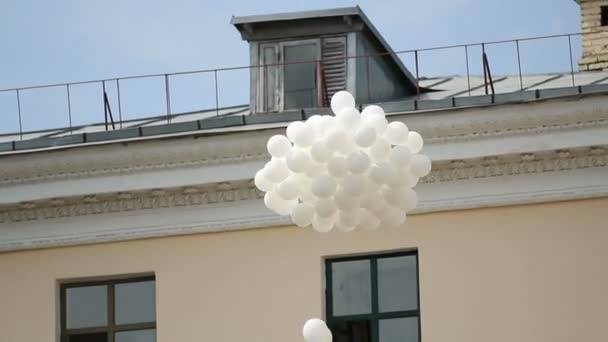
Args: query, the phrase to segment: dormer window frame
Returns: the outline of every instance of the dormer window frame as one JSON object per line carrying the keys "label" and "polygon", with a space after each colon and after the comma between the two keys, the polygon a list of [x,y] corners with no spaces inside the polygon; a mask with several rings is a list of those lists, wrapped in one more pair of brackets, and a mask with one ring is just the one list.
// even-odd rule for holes
{"label": "dormer window frame", "polygon": [[[258,112],[282,112],[293,108],[286,108],[285,83],[285,70],[289,63],[286,64],[285,57],[285,49],[290,47],[310,45],[314,45],[315,57],[311,62],[314,66],[315,100],[313,107],[320,107],[322,98],[321,85],[321,71],[319,66],[322,56],[322,52],[321,37],[317,38],[312,38],[289,40],[263,41],[259,43],[258,56],[258,60],[260,65],[258,74],[257,91],[258,96],[256,100],[257,104]],[[272,60],[268,60],[268,51],[274,51],[275,54]],[[275,96],[269,96],[272,92]],[[268,80],[272,83],[268,85]]]}

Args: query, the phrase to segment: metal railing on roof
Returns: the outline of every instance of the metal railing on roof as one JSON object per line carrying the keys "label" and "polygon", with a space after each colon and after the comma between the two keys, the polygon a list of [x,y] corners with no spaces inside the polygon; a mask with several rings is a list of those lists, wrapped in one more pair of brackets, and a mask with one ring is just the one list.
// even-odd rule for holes
{"label": "metal railing on roof", "polygon": [[[207,105],[207,111],[214,111],[219,117],[221,106],[235,105],[232,103],[221,103],[219,97],[230,90],[221,90],[221,77],[231,72],[240,71],[247,73],[235,81],[248,92],[249,88],[249,70],[253,68],[263,69],[268,67],[285,65],[286,63],[276,64],[254,65],[159,74],[142,75],[74,82],[53,84],[16,88],[0,89],[0,95],[13,94],[16,107],[16,117],[19,131],[14,133],[17,140],[23,140],[26,133],[37,130],[44,130],[52,127],[44,127],[36,129],[25,127],[24,120],[23,95],[30,91],[54,89],[63,89],[65,101],[64,124],[60,125],[64,133],[71,134],[79,127],[100,122],[102,118],[86,124],[77,124],[74,119],[75,89],[80,86],[93,85],[99,86],[98,95],[102,100],[96,103],[86,103],[87,111],[91,108],[102,108],[104,115],[102,123],[105,130],[115,129],[142,117],[128,118],[124,115],[125,90],[121,90],[121,85],[131,80],[154,79],[161,81],[164,100],[162,113],[155,118],[171,123],[177,114],[185,112],[171,107],[176,102],[176,92],[172,90],[172,83],[181,76],[194,75],[210,76],[213,84],[204,92],[204,97],[211,100],[211,106]],[[412,66],[407,68],[414,71],[417,91],[416,98],[420,97],[422,66],[426,60],[432,60],[427,54],[451,51],[452,56],[461,55],[462,61],[466,68],[467,86],[465,90],[469,95],[480,86],[471,86],[472,68],[478,63],[472,63],[474,49],[480,49],[480,58],[484,76],[484,85],[486,94],[493,89],[492,79],[489,73],[491,64],[494,70],[501,65],[500,61],[510,57],[503,53],[488,56],[488,49],[499,46],[510,46],[514,49],[512,58],[517,62],[517,72],[522,92],[524,88],[522,68],[524,62],[520,46],[525,43],[554,40],[563,45],[563,56],[567,56],[569,64],[565,70],[558,70],[570,74],[573,87],[577,85],[575,81],[575,71],[572,39],[581,37],[582,33],[570,33],[566,34],[541,36],[479,43],[450,45],[420,49],[401,50],[390,53],[383,53],[342,57],[338,59],[364,58],[368,61],[374,58],[380,58],[394,54]],[[373,92],[374,85],[367,67],[367,93]],[[300,61],[288,64],[319,63],[321,61]],[[550,58],[541,52],[542,59]],[[249,102],[248,96],[240,103]],[[446,74],[456,74],[451,72],[442,71]],[[197,111],[201,108],[195,108],[189,111]],[[449,59],[454,62],[456,57]],[[39,112],[36,116],[43,115]]]}

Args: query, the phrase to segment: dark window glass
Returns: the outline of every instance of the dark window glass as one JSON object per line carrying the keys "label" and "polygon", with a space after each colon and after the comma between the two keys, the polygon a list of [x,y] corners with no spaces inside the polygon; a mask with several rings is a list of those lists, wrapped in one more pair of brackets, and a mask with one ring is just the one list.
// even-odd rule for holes
{"label": "dark window glass", "polygon": [[156,341],[156,329],[150,329],[148,330],[139,330],[119,332],[115,334],[115,342],[152,342]]}
{"label": "dark window glass", "polygon": [[601,25],[604,26],[608,26],[608,6],[601,6]]}
{"label": "dark window glass", "polygon": [[402,256],[396,257],[378,259],[377,263],[378,271],[378,303],[380,312],[386,312],[412,310],[416,310],[418,305],[417,286],[417,279],[416,258],[412,256]]}
{"label": "dark window glass", "polygon": [[420,342],[419,325],[418,267],[417,252],[408,252],[330,259],[326,260],[327,321],[334,337],[334,342]]}
{"label": "dark window glass", "polygon": [[155,281],[147,281],[145,282],[137,282],[120,284],[116,284],[115,289],[115,308],[116,312],[115,319],[117,324],[126,324],[146,322],[150,322],[155,320]]}
{"label": "dark window glass", "polygon": [[62,341],[69,342],[108,342],[112,339],[116,342],[156,342],[155,287],[154,276],[129,279],[121,279],[69,284],[61,285]]}
{"label": "dark window glass", "polygon": [[105,342],[108,340],[107,335],[107,333],[103,332],[105,333],[91,333],[87,334],[71,335],[69,336],[67,341],[70,342]]}
{"label": "dark window glass", "polygon": [[284,97],[285,109],[293,109],[317,107],[317,62],[319,50],[317,44],[304,44],[300,45],[284,46]]}
{"label": "dark window glass", "polygon": [[103,326],[107,324],[107,286],[101,285],[99,286],[93,286],[70,288],[66,292],[66,317],[68,329],[81,328],[85,328]]}
{"label": "dark window glass", "polygon": [[401,318],[381,319],[379,322],[379,342],[416,342],[419,340],[418,333],[418,317],[403,317]]}
{"label": "dark window glass", "polygon": [[370,264],[369,260],[358,260],[333,263],[332,268],[332,282],[333,312],[335,316],[362,314],[371,312],[371,281]]}
{"label": "dark window glass", "polygon": [[340,321],[332,323],[329,326],[332,332],[333,338],[333,342],[371,342],[371,324],[370,320],[351,320],[347,321]]}

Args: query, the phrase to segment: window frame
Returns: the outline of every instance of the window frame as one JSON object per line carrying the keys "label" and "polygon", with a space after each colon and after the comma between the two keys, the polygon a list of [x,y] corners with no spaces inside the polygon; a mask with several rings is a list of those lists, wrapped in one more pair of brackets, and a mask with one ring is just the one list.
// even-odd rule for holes
{"label": "window frame", "polygon": [[[412,250],[369,254],[333,258],[329,257],[325,258],[325,311],[327,324],[329,325],[333,322],[365,320],[369,320],[370,326],[371,342],[379,342],[379,321],[383,319],[387,319],[411,317],[417,317],[418,329],[418,342],[422,341],[421,322],[420,293],[420,275],[418,251],[416,248]],[[332,269],[331,264],[348,261],[359,261],[361,260],[369,260],[370,264],[371,298],[371,312],[364,314],[347,315],[337,316],[333,316],[333,296],[332,292],[333,286]],[[378,279],[378,259],[400,257],[411,256],[415,257],[416,273],[416,288],[417,310],[408,310],[384,312],[379,312]]]}
{"label": "window frame", "polygon": [[[140,276],[113,278],[107,278],[99,280],[85,280],[73,282],[60,283],[60,342],[68,342],[70,336],[91,333],[107,333],[107,342],[114,342],[114,336],[116,332],[156,329],[156,314],[153,322],[134,323],[126,324],[116,324],[115,319],[115,286],[119,284],[144,282],[151,281],[155,281],[155,293],[156,291],[156,280],[155,275]],[[67,290],[71,288],[88,287],[93,286],[107,286],[107,322],[105,326],[67,329]]]}
{"label": "window frame", "polygon": [[[321,69],[319,65],[322,58],[322,45],[321,38],[311,38],[309,39],[304,39],[281,41],[273,41],[260,43],[258,46],[258,59],[260,67],[258,72],[257,97],[257,106],[261,112],[277,111],[281,112],[285,111],[285,92],[284,81],[285,70],[284,51],[285,47],[304,45],[314,45],[316,50],[315,80],[316,90],[316,98],[317,106],[320,106],[322,93],[321,86]],[[274,83],[276,96],[275,101],[272,105],[272,109],[266,102],[266,81],[268,69],[275,67],[277,68],[273,70],[275,74]],[[264,50],[267,48],[275,48],[276,64],[266,64],[264,57]]]}

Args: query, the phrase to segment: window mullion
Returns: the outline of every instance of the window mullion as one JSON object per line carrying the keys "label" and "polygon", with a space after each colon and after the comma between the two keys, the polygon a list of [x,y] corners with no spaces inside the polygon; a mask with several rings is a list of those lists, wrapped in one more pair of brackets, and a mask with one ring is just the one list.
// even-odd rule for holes
{"label": "window mullion", "polygon": [[372,306],[371,310],[372,316],[370,324],[371,324],[371,342],[379,342],[379,324],[378,315],[379,311],[378,304],[378,292],[377,269],[377,258],[370,258],[371,268],[370,276],[371,278],[371,301]]}
{"label": "window mullion", "polygon": [[325,302],[326,308],[327,316],[326,318],[328,322],[333,316],[333,298],[332,294],[333,288],[332,273],[331,268],[332,264],[326,260],[325,275],[326,279],[325,286],[325,296],[326,304]]}
{"label": "window mullion", "polygon": [[107,303],[108,311],[108,342],[114,342],[115,312],[114,304],[115,304],[114,296],[115,294],[115,283],[110,283],[112,284],[108,284],[108,305]]}

